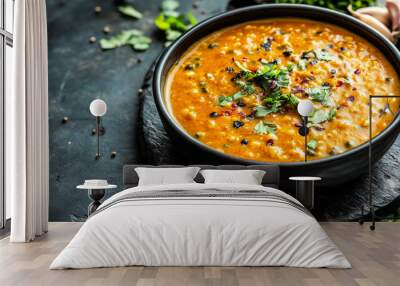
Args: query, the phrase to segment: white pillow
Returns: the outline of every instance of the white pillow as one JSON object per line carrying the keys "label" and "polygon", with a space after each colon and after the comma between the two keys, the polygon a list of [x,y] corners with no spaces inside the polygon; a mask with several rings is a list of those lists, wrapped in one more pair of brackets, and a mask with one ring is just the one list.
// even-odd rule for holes
{"label": "white pillow", "polygon": [[198,173],[200,169],[199,167],[192,167],[170,168],[156,168],[137,167],[135,170],[139,177],[138,186],[153,185],[178,184],[191,183],[195,183],[194,179]]}
{"label": "white pillow", "polygon": [[260,185],[262,184],[262,180],[265,174],[265,171],[257,170],[216,170],[210,169],[208,170],[203,170],[200,172],[204,178],[206,184],[213,183],[232,183],[241,184]]}

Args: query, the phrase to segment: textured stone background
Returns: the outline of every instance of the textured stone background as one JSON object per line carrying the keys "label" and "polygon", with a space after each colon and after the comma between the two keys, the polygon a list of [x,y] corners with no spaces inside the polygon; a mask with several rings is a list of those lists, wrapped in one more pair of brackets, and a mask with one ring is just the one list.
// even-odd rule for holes
{"label": "textured stone background", "polygon": [[[113,6],[113,1],[85,0],[79,1],[47,0],[49,47],[50,166],[50,220],[55,221],[79,220],[84,218],[89,201],[85,191],[77,191],[74,187],[89,178],[105,178],[121,187],[122,180],[122,166],[127,163],[166,163],[183,162],[171,147],[160,123],[151,95],[147,89],[142,97],[136,93],[141,86],[146,72],[163,47],[162,38],[156,31],[151,21],[158,13],[161,0],[131,1],[137,9],[143,12],[144,18],[138,21],[132,21],[118,14]],[[322,219],[351,219],[359,216],[360,206],[366,203],[366,178],[361,178],[351,184],[331,190],[318,191],[318,208],[315,213]],[[374,203],[380,206],[398,205],[399,187],[399,171],[400,140],[395,145],[375,169],[374,182],[379,192]],[[134,52],[128,47],[102,52],[97,44],[89,44],[88,38],[95,35],[99,39],[104,36],[102,30],[105,25],[111,25],[115,32],[128,28],[139,28],[154,39],[151,48],[143,53]],[[108,105],[108,111],[102,121],[107,133],[101,138],[101,150],[103,157],[98,161],[94,160],[96,149],[96,138],[90,135],[96,119],[89,113],[89,103],[96,98],[104,99]],[[199,20],[225,9],[227,1],[203,0],[199,1],[182,1],[182,11],[192,10]],[[96,5],[101,5],[104,11],[99,15],[95,15],[93,10]],[[111,151],[117,151],[116,159],[110,159]],[[62,119],[65,115],[70,119],[66,124],[62,124]],[[194,2],[199,8],[191,8]]]}
{"label": "textured stone background", "polygon": [[[159,12],[161,0],[128,1],[144,14],[143,19],[135,21],[122,16],[116,11],[112,0],[47,0],[49,60],[49,109],[50,131],[50,221],[67,221],[84,216],[89,200],[85,191],[76,190],[75,186],[90,178],[105,178],[121,187],[122,180],[122,166],[127,163],[142,163],[137,147],[137,124],[139,105],[137,90],[141,85],[146,71],[163,48],[162,36],[157,33],[152,20]],[[122,29],[139,28],[154,39],[150,49],[142,53],[135,52],[129,47],[103,52],[97,44],[90,44],[88,38],[95,35],[98,40],[104,36],[103,31],[104,25],[111,25],[115,33]],[[108,111],[102,120],[107,133],[101,138],[101,150],[103,157],[98,161],[94,160],[96,149],[96,138],[91,135],[91,130],[95,125],[95,118],[89,113],[89,103],[96,98],[101,98],[108,103]],[[192,11],[200,20],[225,9],[226,1],[198,1],[199,8]],[[182,11],[192,10],[192,1],[181,1]],[[95,5],[101,5],[104,11],[99,15],[94,14]],[[62,125],[62,119],[66,116],[70,118],[69,122]],[[115,159],[110,158],[111,151],[118,151]]]}

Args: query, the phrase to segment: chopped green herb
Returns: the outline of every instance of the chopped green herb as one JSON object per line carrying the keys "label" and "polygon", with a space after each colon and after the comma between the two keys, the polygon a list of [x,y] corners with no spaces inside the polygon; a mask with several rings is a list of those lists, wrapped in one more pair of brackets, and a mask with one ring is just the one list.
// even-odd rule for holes
{"label": "chopped green herb", "polygon": [[236,61],[234,62],[237,67],[242,71],[246,73],[253,73],[238,61]]}
{"label": "chopped green herb", "polygon": [[179,12],[175,10],[179,7],[179,2],[171,0],[164,0],[161,6],[161,12],[154,20],[154,24],[161,30],[165,32],[167,42],[164,44],[167,46],[176,39],[184,32],[197,23],[197,21],[193,14],[189,11],[186,15]]}
{"label": "chopped green herb", "polygon": [[303,4],[314,5],[336,10],[343,12],[348,13],[347,6],[351,3],[355,12],[358,9],[363,7],[372,6],[376,4],[376,0],[351,0],[347,1],[329,0],[275,0],[270,2],[278,3],[299,4]]}
{"label": "chopped green herb", "polygon": [[298,69],[301,70],[305,70],[306,68],[307,61],[303,59],[300,59],[297,65]]}
{"label": "chopped green herb", "polygon": [[170,0],[166,0],[162,2],[161,6],[161,10],[164,12],[175,11],[180,5],[178,1]]}
{"label": "chopped green herb", "polygon": [[258,121],[260,122],[256,124],[254,128],[254,130],[256,133],[261,135],[266,134],[275,134],[277,129],[277,126],[273,123],[271,123],[263,121]]}
{"label": "chopped green herb", "polygon": [[279,108],[275,106],[268,107],[261,105],[255,107],[255,112],[256,110],[255,117],[261,118],[259,117],[264,117],[269,114],[274,113],[279,111]]}
{"label": "chopped green herb", "polygon": [[336,115],[336,109],[337,108],[333,107],[327,111],[320,109],[316,109],[311,115],[309,119],[309,122],[311,123],[311,127],[314,124],[319,124],[328,121],[332,120]]}
{"label": "chopped green herb", "polygon": [[[324,61],[329,61],[334,59],[335,57],[327,52],[327,51],[323,49],[321,50],[310,50],[302,53],[301,59],[308,60],[310,59]],[[312,64],[316,64],[318,62],[314,61],[316,62]]]}
{"label": "chopped green herb", "polygon": [[331,98],[330,99],[331,90],[329,86],[323,86],[319,87],[315,87],[306,89],[306,93],[310,96],[313,101],[321,102],[322,104],[326,106],[330,106],[334,105],[334,104]]}
{"label": "chopped green herb", "polygon": [[237,100],[243,97],[245,94],[240,91],[232,95],[232,99],[235,100]]}
{"label": "chopped green herb", "polygon": [[325,61],[329,61],[334,59],[335,57],[327,52],[326,50],[316,50],[315,53],[315,55],[318,60]]}
{"label": "chopped green herb", "polygon": [[290,62],[287,66],[287,68],[288,72],[292,72],[294,70],[295,64],[291,63]]}
{"label": "chopped green herb", "polygon": [[125,5],[127,6],[118,6],[118,11],[123,14],[127,16],[129,16],[136,19],[141,19],[143,17],[142,14],[133,7],[129,5]]}
{"label": "chopped green herb", "polygon": [[232,102],[232,97],[228,96],[219,96],[218,99],[218,105],[222,107],[224,107],[228,105]]}
{"label": "chopped green herb", "polygon": [[167,40],[171,42],[175,40],[180,37],[182,33],[178,31],[169,29],[165,31],[166,37]]}
{"label": "chopped green herb", "polygon": [[318,144],[317,140],[313,139],[309,141],[307,145],[308,148],[314,150],[316,149]]}
{"label": "chopped green herb", "polygon": [[126,45],[131,45],[133,49],[142,51],[149,48],[151,42],[150,38],[143,35],[143,32],[135,29],[130,30],[126,30],[121,32],[115,36],[108,39],[101,39],[99,43],[102,49],[105,50],[112,49]]}

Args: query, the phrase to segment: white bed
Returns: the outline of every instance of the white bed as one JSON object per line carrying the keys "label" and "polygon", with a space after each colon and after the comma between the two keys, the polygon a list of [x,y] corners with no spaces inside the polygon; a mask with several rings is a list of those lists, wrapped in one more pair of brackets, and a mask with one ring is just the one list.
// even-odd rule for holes
{"label": "white bed", "polygon": [[[51,264],[50,269],[108,267],[135,265],[156,266],[277,266],[351,268],[350,264],[341,252],[327,235],[316,220],[292,197],[276,189],[263,186],[231,184],[193,184],[183,184],[148,186],[141,186],[130,188],[115,195],[104,202],[95,215],[91,216],[68,245]],[[200,196],[191,196],[197,192]],[[166,192],[173,195],[165,196]]]}

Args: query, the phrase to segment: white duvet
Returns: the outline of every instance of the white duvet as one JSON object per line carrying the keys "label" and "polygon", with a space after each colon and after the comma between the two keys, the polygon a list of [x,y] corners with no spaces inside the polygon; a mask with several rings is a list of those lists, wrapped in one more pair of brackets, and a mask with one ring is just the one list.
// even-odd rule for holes
{"label": "white duvet", "polygon": [[196,190],[201,191],[206,189],[227,190],[260,190],[285,197],[298,203],[295,199],[279,190],[260,186],[231,184],[180,184],[174,185],[135,187],[119,193],[108,199],[99,207],[104,210],[89,218],[69,244],[51,264],[50,269],[108,267],[135,265],[156,266],[278,266],[351,268],[350,264],[313,217],[288,204],[254,198],[187,198],[157,198],[127,201],[112,204],[116,200],[133,192],[176,190]]}

